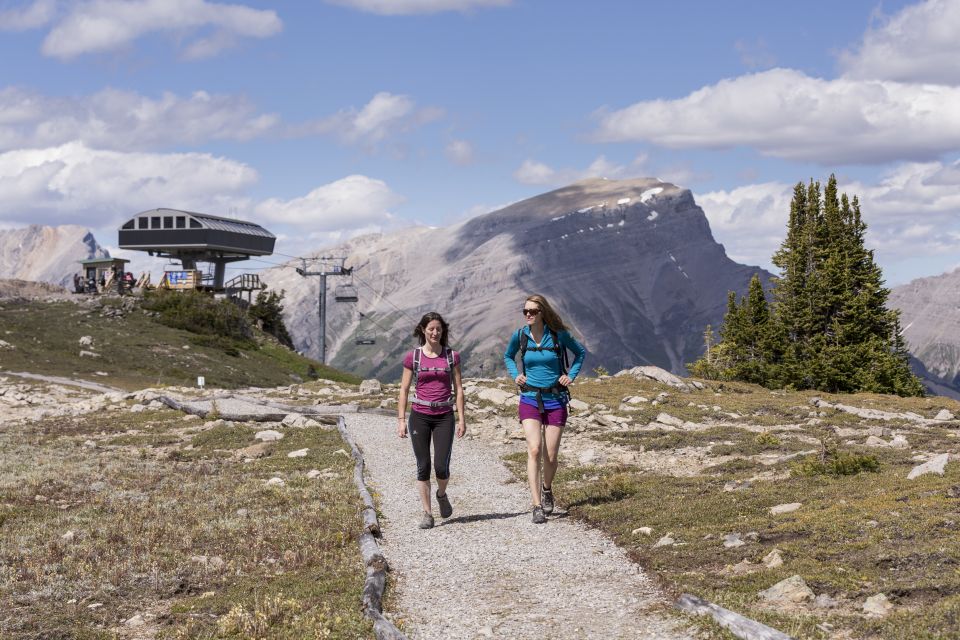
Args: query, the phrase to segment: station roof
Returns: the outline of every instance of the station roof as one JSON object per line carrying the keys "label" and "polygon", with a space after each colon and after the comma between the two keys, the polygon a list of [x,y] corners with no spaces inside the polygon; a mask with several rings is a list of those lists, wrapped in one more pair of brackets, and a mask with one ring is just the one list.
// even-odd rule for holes
{"label": "station roof", "polygon": [[118,231],[120,248],[176,253],[191,252],[217,252],[239,256],[268,255],[272,253],[276,237],[257,223],[202,213],[166,208],[159,208],[139,213],[124,223]]}

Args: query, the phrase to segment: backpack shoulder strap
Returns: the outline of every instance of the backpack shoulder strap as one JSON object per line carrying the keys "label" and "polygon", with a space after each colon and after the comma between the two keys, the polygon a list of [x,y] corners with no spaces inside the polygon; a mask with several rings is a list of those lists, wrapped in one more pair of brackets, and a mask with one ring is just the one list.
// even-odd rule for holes
{"label": "backpack shoulder strap", "polygon": [[422,349],[418,347],[414,350],[413,359],[413,370],[414,386],[416,386],[416,383],[419,376],[420,364],[421,359]]}
{"label": "backpack shoulder strap", "polygon": [[520,369],[522,374],[525,375],[525,368],[524,357],[527,350],[529,337],[522,327],[518,331],[519,348],[520,358]]}
{"label": "backpack shoulder strap", "polygon": [[563,344],[559,341],[559,333],[550,328],[549,330],[550,334],[559,360],[561,375],[566,375],[568,368],[568,359],[567,350]]}

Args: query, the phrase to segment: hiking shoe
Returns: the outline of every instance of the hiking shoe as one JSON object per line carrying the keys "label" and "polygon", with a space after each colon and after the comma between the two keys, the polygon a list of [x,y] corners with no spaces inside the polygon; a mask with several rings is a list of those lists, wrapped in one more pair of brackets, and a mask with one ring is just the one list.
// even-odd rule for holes
{"label": "hiking shoe", "polygon": [[434,520],[433,515],[427,512],[423,512],[419,524],[419,529],[428,529],[433,528],[434,524]]}
{"label": "hiking shoe", "polygon": [[441,496],[438,491],[436,494],[437,501],[439,506],[440,514],[442,518],[448,518],[453,514],[453,509],[448,497],[447,494]]}
{"label": "hiking shoe", "polygon": [[552,513],[554,509],[554,498],[551,490],[541,485],[541,500],[544,513],[548,515]]}
{"label": "hiking shoe", "polygon": [[532,522],[536,524],[542,524],[546,522],[546,518],[544,513],[544,509],[539,505],[533,506],[532,517]]}

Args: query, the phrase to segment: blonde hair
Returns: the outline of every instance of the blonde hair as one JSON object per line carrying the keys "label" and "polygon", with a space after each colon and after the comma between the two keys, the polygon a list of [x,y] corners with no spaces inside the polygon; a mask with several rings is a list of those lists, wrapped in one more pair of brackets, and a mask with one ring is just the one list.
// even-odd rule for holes
{"label": "blonde hair", "polygon": [[533,302],[538,305],[543,316],[543,321],[546,326],[556,332],[565,331],[567,327],[562,320],[543,295],[538,294],[534,294],[527,297],[525,302]]}

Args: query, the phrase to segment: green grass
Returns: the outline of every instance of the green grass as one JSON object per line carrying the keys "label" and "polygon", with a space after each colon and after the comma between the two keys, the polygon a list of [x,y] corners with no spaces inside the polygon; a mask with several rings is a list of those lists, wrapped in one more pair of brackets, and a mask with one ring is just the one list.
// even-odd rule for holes
{"label": "green grass", "polygon": [[[575,467],[565,458],[554,484],[557,501],[575,517],[603,529],[673,595],[690,592],[802,639],[866,638],[887,640],[960,637],[960,497],[960,464],[948,463],[945,476],[927,475],[908,482],[916,452],[958,453],[960,444],[951,425],[920,426],[909,420],[865,420],[839,410],[815,408],[809,401],[815,394],[827,401],[900,413],[911,411],[929,418],[945,407],[958,414],[958,404],[944,398],[903,398],[866,394],[843,396],[770,390],[739,383],[708,383],[708,388],[685,393],[655,383],[622,378],[578,383],[573,395],[588,402],[605,404],[612,413],[633,416],[635,425],[654,420],[659,411],[703,425],[699,430],[664,430],[590,431],[587,436],[626,451],[644,449],[644,466],[659,454],[664,462],[660,472],[624,466]],[[826,594],[840,601],[836,609],[779,610],[762,605],[757,593],[796,573],[818,594]],[[864,447],[869,428],[879,426],[903,434],[910,446],[900,449]],[[707,465],[676,478],[674,450],[693,447],[703,449]],[[866,598],[884,592],[896,608],[886,619],[867,619],[860,610]],[[635,394],[653,399],[664,390],[668,395],[657,404],[619,409],[621,399]],[[738,548],[725,549],[723,539],[729,533],[756,533],[756,540]],[[729,633],[697,617],[703,638],[730,639]],[[774,549],[780,549],[785,565],[768,570],[761,560]],[[506,457],[519,479],[525,476],[526,453]],[[799,511],[773,516],[771,506],[800,501]],[[760,463],[805,450],[824,452],[768,465]],[[756,566],[753,572],[737,575],[731,568],[745,560]],[[658,539],[669,533],[679,544],[653,548]],[[652,527],[652,536],[633,535],[640,527]],[[812,412],[822,413],[819,424],[807,424]],[[835,428],[854,430],[837,436]]]}
{"label": "green grass", "polygon": [[[287,437],[273,444],[268,457],[245,463],[230,452],[255,443],[253,426],[226,423],[203,431],[201,422],[170,411],[149,411],[137,414],[106,412],[71,418],[49,419],[0,430],[0,612],[0,638],[114,638],[112,630],[136,614],[150,614],[158,638],[370,638],[373,630],[358,608],[365,573],[355,539],[363,527],[358,514],[362,505],[352,481],[352,459],[336,452],[345,447],[336,429],[315,428],[286,430]],[[305,473],[312,468],[331,471],[335,478],[308,480]],[[284,487],[267,487],[264,481],[276,475],[287,480]],[[310,448],[306,458],[287,458],[288,451]],[[91,438],[98,447],[83,446]],[[72,530],[74,540],[61,537]]]}
{"label": "green grass", "polygon": [[[351,384],[359,384],[360,378],[317,363],[277,344],[273,338],[257,331],[254,342],[242,344],[235,341],[200,335],[162,325],[137,307],[122,318],[103,317],[99,307],[90,308],[69,302],[18,301],[17,304],[0,304],[0,324],[5,330],[4,340],[15,345],[16,349],[4,351],[2,369],[91,380],[123,389],[136,389],[151,386],[194,386],[198,375],[204,376],[208,388],[234,388],[246,386],[272,387],[307,380],[311,365],[320,378]],[[79,338],[90,335],[93,339],[93,347],[79,347]],[[80,356],[81,349],[99,354],[97,358]],[[108,306],[117,304],[117,299],[105,298],[100,302]]]}

